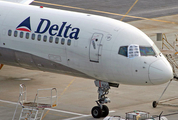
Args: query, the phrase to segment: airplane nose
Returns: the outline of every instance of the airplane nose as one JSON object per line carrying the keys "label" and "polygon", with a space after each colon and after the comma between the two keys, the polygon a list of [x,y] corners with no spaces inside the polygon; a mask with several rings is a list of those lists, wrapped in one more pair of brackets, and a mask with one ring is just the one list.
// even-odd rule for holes
{"label": "airplane nose", "polygon": [[149,78],[152,84],[156,85],[157,84],[162,84],[168,81],[173,78],[173,73],[172,68],[168,61],[166,61],[159,59],[161,60],[158,60],[152,63],[149,68]]}

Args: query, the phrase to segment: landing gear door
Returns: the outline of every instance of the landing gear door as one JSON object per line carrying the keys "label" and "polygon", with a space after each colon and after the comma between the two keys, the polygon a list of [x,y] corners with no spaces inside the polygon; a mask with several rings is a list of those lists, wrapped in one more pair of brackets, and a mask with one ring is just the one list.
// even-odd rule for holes
{"label": "landing gear door", "polygon": [[100,50],[101,45],[102,47],[101,43],[103,36],[103,34],[99,33],[94,33],[90,41],[90,47],[89,54],[89,58],[91,62],[99,62]]}

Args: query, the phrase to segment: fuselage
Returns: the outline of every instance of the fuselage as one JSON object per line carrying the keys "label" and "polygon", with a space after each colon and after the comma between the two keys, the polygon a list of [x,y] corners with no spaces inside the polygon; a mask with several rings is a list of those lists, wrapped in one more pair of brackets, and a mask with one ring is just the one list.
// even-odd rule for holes
{"label": "fuselage", "polygon": [[47,8],[41,8],[37,6],[25,5],[0,1],[0,63],[9,65],[18,66],[29,69],[35,69],[63,74],[95,79],[109,82],[136,85],[149,85],[165,83],[173,77],[172,69],[169,63],[154,44],[150,38],[138,29],[126,23],[109,18],[99,16],[67,11]]}

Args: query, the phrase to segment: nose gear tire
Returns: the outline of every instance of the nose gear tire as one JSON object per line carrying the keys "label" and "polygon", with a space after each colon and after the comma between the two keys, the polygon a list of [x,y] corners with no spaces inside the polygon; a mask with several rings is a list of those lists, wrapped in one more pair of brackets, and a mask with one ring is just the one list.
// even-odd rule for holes
{"label": "nose gear tire", "polygon": [[102,108],[102,117],[106,117],[109,113],[109,108],[105,105],[103,105]]}
{"label": "nose gear tire", "polygon": [[92,108],[91,113],[94,118],[99,118],[103,116],[103,114],[101,108],[98,106],[96,106]]}

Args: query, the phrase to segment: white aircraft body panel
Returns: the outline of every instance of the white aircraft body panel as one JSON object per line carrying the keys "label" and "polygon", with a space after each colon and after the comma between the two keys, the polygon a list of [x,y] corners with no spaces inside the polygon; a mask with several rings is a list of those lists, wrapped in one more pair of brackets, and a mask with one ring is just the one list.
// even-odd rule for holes
{"label": "white aircraft body panel", "polygon": [[99,16],[53,9],[36,7],[38,6],[24,5],[0,1],[0,62],[6,64],[32,69],[37,69],[45,71],[56,72],[62,74],[66,74],[94,79],[114,83],[136,85],[149,85],[165,83],[173,77],[172,69],[169,63],[157,48],[149,37],[138,29],[126,23],[109,18]]}
{"label": "white aircraft body panel", "polygon": [[35,0],[0,0],[0,1],[4,1],[11,2],[18,3],[26,5],[28,5],[34,1]]}

